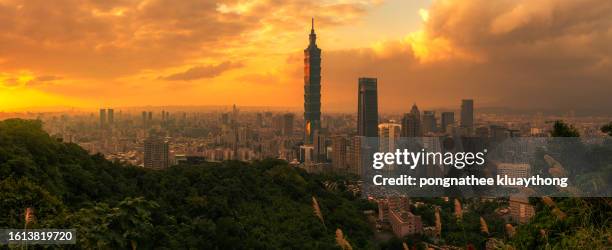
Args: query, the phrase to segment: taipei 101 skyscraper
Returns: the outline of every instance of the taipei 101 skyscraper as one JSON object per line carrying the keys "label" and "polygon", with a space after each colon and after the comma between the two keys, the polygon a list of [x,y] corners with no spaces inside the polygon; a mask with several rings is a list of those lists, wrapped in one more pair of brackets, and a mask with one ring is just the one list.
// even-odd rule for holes
{"label": "taipei 101 skyscraper", "polygon": [[316,44],[316,35],[314,31],[314,19],[313,17],[311,32],[309,36],[309,46],[304,51],[304,118],[305,122],[304,137],[304,144],[312,144],[314,139],[315,131],[320,130],[321,104],[321,49],[318,48]]}

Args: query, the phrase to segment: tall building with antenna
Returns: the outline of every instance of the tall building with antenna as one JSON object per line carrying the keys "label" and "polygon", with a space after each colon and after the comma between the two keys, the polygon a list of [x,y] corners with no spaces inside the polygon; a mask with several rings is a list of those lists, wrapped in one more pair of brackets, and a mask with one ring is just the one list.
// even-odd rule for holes
{"label": "tall building with antenna", "polygon": [[314,29],[314,17],[312,20],[311,32],[309,36],[309,46],[304,51],[304,126],[305,124],[304,133],[304,144],[312,144],[314,139],[315,131],[319,131],[321,127],[320,116],[321,118],[321,49],[318,48],[316,44],[316,35]]}

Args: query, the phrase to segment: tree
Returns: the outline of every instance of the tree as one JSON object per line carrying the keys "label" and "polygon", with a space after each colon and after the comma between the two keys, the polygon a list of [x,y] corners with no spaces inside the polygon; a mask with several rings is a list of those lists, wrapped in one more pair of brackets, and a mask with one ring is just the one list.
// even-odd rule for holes
{"label": "tree", "polygon": [[556,120],[553,126],[553,130],[551,132],[551,136],[554,137],[580,137],[580,135],[578,131],[574,126],[566,124],[566,123],[561,120]]}
{"label": "tree", "polygon": [[605,125],[601,127],[601,131],[604,133],[609,134],[607,135],[612,136],[612,122],[609,122],[611,123]]}

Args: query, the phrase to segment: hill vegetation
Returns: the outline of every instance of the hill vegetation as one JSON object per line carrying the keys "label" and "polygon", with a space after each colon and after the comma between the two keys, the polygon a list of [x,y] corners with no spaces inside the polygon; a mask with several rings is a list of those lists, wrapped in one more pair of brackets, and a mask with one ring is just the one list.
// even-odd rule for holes
{"label": "hill vegetation", "polygon": [[[0,215],[0,228],[24,228],[24,210],[29,207],[34,208],[36,219],[27,228],[76,228],[78,243],[76,247],[91,249],[123,249],[127,248],[158,249],[337,249],[336,229],[341,228],[346,240],[355,248],[373,248],[372,233],[361,210],[372,205],[347,191],[343,177],[311,175],[277,160],[266,160],[249,164],[240,162],[208,163],[196,166],[177,166],[161,171],[154,171],[107,161],[100,155],[90,155],[78,145],[60,142],[45,133],[39,121],[13,119],[0,122]],[[317,199],[325,224],[313,213],[312,196]],[[334,190],[328,190],[323,183],[330,180],[341,184]]]}

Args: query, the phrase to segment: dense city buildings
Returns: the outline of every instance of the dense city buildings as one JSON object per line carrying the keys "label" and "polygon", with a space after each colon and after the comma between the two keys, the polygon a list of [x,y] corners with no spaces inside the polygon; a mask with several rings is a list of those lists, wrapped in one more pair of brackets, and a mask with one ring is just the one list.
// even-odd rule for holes
{"label": "dense city buildings", "polygon": [[517,196],[513,197],[511,196],[509,200],[509,206],[510,214],[511,218],[514,222],[522,224],[528,222],[535,214],[535,210],[534,206],[529,203],[529,199],[527,197]]}
{"label": "dense city buildings", "polygon": [[395,152],[397,140],[399,139],[401,130],[401,125],[393,122],[395,121],[391,121],[387,123],[382,123],[378,126],[379,134],[379,144],[380,142],[379,151],[382,152]]}
{"label": "dense city buildings", "polygon": [[409,235],[422,234],[423,228],[421,217],[413,214],[410,210],[410,199],[406,197],[386,197],[388,198],[378,200],[379,220],[390,224],[392,230],[396,237],[401,238]]}
{"label": "dense city buildings", "polygon": [[474,126],[474,101],[471,99],[463,99],[461,105],[461,117],[460,126],[465,128],[472,129]]}
{"label": "dense city buildings", "polygon": [[170,167],[169,151],[169,147],[168,143],[165,139],[155,136],[151,136],[144,141],[144,167],[152,169],[164,169]]}
{"label": "dense city buildings", "polygon": [[531,176],[530,171],[530,165],[525,163],[498,163],[497,166],[497,174],[501,176],[507,176],[510,178],[528,178]]}
{"label": "dense city buildings", "polygon": [[401,133],[402,137],[420,137],[423,135],[422,130],[422,126],[421,121],[420,112],[416,104],[413,104],[410,113],[403,114],[402,123],[402,131]]}
{"label": "dense city buildings", "polygon": [[348,172],[349,166],[351,165],[349,162],[349,153],[351,149],[350,142],[346,136],[341,135],[337,135],[332,137],[331,142],[332,140],[332,155],[331,159],[333,166],[334,170],[341,172]]}
{"label": "dense city buildings", "polygon": [[107,115],[106,110],[106,109],[100,109],[99,112],[99,127],[101,128],[105,128],[106,124]]}
{"label": "dense city buildings", "polygon": [[377,78],[359,78],[358,81],[358,122],[357,120],[358,134],[359,136],[370,137],[376,137],[378,134],[377,127],[378,129],[378,108],[377,85]]}
{"label": "dense city buildings", "polygon": [[112,126],[114,123],[115,116],[114,115],[114,109],[107,109],[107,122],[109,126]]}
{"label": "dense city buildings", "polygon": [[455,124],[454,112],[442,112],[441,115],[441,120],[440,129],[442,132],[446,132],[449,130],[449,126],[451,126]]}
{"label": "dense city buildings", "polygon": [[432,134],[437,132],[437,124],[435,115],[435,111],[425,111],[423,112],[422,121],[422,126],[423,134],[425,135]]}
{"label": "dense city buildings", "polygon": [[294,114],[290,113],[287,113],[283,115],[283,119],[282,132],[281,134],[284,136],[289,136],[289,137],[293,135],[294,119]]}
{"label": "dense city buildings", "polygon": [[313,18],[311,32],[309,36],[309,45],[304,51],[304,129],[304,143],[309,144],[313,143],[315,130],[316,131],[320,130],[321,126],[321,49],[317,47],[316,40],[316,35],[314,29],[314,20]]}

